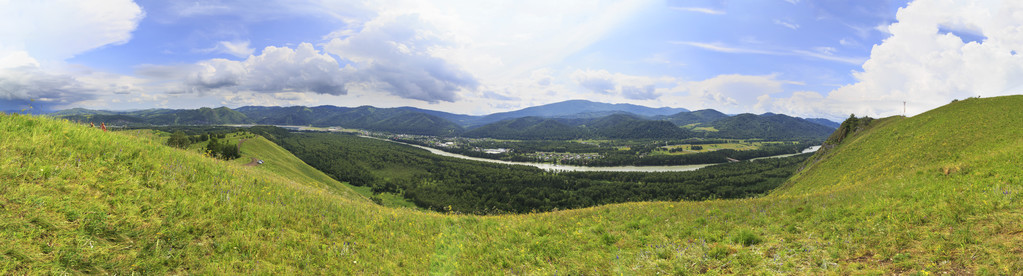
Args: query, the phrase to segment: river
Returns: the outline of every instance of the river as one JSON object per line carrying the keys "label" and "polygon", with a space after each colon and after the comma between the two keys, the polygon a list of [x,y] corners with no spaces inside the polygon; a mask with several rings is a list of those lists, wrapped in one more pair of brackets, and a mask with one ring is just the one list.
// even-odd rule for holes
{"label": "river", "polygon": [[[360,137],[382,140],[391,142],[415,147],[427,150],[433,154],[469,160],[510,165],[520,165],[531,166],[550,171],[569,171],[592,172],[669,172],[694,171],[708,166],[720,164],[722,163],[708,164],[682,165],[662,166],[619,166],[597,167],[565,165],[561,165],[546,163],[522,162],[505,161],[467,156],[443,151],[438,149],[381,138],[360,135]],[[785,154],[780,155],[756,158],[751,160],[769,158],[779,158],[793,156],[799,154]],[[806,149],[802,153],[813,152],[820,148],[817,146]]]}

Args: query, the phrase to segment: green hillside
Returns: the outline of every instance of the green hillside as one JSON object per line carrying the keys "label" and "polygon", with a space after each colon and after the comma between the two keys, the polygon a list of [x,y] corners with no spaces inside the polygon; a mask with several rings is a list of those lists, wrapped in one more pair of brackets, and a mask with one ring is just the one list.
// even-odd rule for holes
{"label": "green hillside", "polygon": [[391,274],[634,274],[893,274],[897,273],[1010,274],[1023,271],[1023,127],[1023,96],[963,100],[911,118],[885,118],[855,127],[816,156],[782,188],[765,197],[735,200],[630,203],[548,213],[483,217],[433,213],[379,206],[304,179],[281,176],[288,170],[243,166],[168,147],[136,134],[108,132],[43,117],[0,115],[0,122],[0,240],[0,274],[43,273],[128,273]]}

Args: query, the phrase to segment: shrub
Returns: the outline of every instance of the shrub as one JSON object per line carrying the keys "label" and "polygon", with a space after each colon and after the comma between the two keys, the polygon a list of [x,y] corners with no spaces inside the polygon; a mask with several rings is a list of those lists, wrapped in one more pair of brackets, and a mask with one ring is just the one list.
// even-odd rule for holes
{"label": "shrub", "polygon": [[174,132],[168,140],[167,143],[170,146],[180,148],[186,148],[192,143],[188,136],[181,130]]}
{"label": "shrub", "polygon": [[752,231],[747,229],[741,230],[732,237],[732,242],[737,244],[741,244],[745,246],[749,246],[758,244],[762,242],[762,238]]}

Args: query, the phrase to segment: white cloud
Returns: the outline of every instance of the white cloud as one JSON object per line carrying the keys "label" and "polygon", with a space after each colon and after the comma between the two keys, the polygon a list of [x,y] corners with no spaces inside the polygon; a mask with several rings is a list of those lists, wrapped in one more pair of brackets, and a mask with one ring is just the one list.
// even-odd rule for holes
{"label": "white cloud", "polygon": [[681,11],[691,12],[695,12],[714,15],[721,15],[725,14],[725,11],[708,8],[698,7],[670,7],[671,9]]}
{"label": "white cloud", "polygon": [[[669,43],[680,45],[685,45],[699,48],[711,51],[726,53],[743,54],[757,54],[766,55],[789,56],[799,56],[809,58],[825,60],[858,65],[863,63],[866,59],[853,57],[845,57],[833,55],[834,48],[820,48],[814,49],[818,52],[803,50],[768,50],[749,48],[734,47],[718,43],[708,43],[681,41],[673,41]],[[820,51],[823,49],[828,51]]]}
{"label": "white cloud", "polygon": [[553,64],[601,39],[622,22],[642,12],[657,8],[659,2],[650,0],[634,1],[602,1],[579,0],[553,1],[537,0],[497,2],[491,1],[410,1],[372,2],[369,8],[378,14],[367,21],[360,21],[356,26],[372,26],[377,21],[387,22],[401,16],[415,16],[429,29],[419,34],[429,35],[445,43],[429,48],[429,54],[470,72],[485,85],[503,85],[524,77],[534,70]]}
{"label": "white cloud", "polygon": [[[906,102],[906,113],[911,116],[946,104],[952,100],[976,96],[997,96],[1023,93],[1023,48],[1023,13],[1023,2],[1003,2],[918,0],[899,10],[896,23],[876,28],[891,35],[881,43],[873,47],[870,58],[863,63],[861,71],[853,72],[856,82],[831,91],[825,95],[810,91],[794,92],[791,96],[779,98],[760,96],[755,108],[802,116],[824,116],[833,119],[841,119],[851,114],[879,117],[903,114],[903,102]],[[961,34],[983,36],[985,40],[972,42],[957,35]],[[817,54],[826,59],[830,51],[805,52],[806,55]]]}
{"label": "white cloud", "polygon": [[676,85],[677,80],[670,77],[661,77],[657,78],[653,77],[629,75],[618,73],[613,74],[605,70],[588,70],[577,70],[571,74],[572,79],[579,85],[588,90],[598,94],[631,100],[653,100],[661,97],[661,92],[656,88]]}
{"label": "white cloud", "polygon": [[865,58],[849,57],[843,57],[834,55],[833,53],[835,49],[830,47],[826,47],[823,49],[816,49],[815,48],[816,52],[801,50],[793,50],[792,53],[799,56],[810,58],[820,59],[824,60],[833,61],[855,65],[859,65],[863,64],[866,60]]}
{"label": "white cloud", "polygon": [[12,68],[25,67],[37,67],[41,65],[25,51],[6,51],[0,50],[0,69]]}
{"label": "white cloud", "polygon": [[699,42],[677,41],[673,41],[669,43],[680,45],[686,45],[712,51],[727,53],[755,54],[776,55],[786,55],[787,53],[782,52],[765,50],[735,47],[724,45],[720,43],[705,43]]}
{"label": "white cloud", "polygon": [[25,51],[36,60],[61,61],[88,50],[106,45],[126,43],[131,37],[131,33],[145,14],[138,5],[129,0],[105,0],[93,1],[56,0],[52,1],[5,1],[0,4],[0,49],[18,50]]}
{"label": "white cloud", "polygon": [[807,117],[821,117],[821,112],[830,108],[835,108],[835,106],[829,105],[825,102],[825,97],[819,93],[811,91],[798,91],[792,93],[791,97],[781,98],[773,98],[768,95],[762,95],[757,98],[757,102],[753,108],[758,111],[767,111],[782,112],[790,116]]}
{"label": "white cloud", "polygon": [[255,50],[249,46],[251,41],[221,41],[216,48],[218,52],[219,52],[235,56],[240,58],[244,58],[249,56],[253,54]]}
{"label": "white cloud", "polygon": [[[188,66],[181,69],[191,71],[186,78],[189,91],[202,92],[218,89],[231,92],[250,91],[271,93],[290,92],[311,92],[320,94],[341,95],[348,94],[345,87],[349,71],[341,67],[336,59],[327,54],[322,54],[309,43],[303,43],[294,48],[268,46],[259,55],[251,56],[242,62],[224,59],[213,59],[200,62],[193,66]],[[165,74],[175,78],[181,75],[158,68],[147,68],[145,74],[156,75]]]}
{"label": "white cloud", "polygon": [[[898,21],[883,29],[891,31],[891,37],[873,48],[870,58],[863,66],[863,71],[854,73],[857,82],[831,91],[826,100],[841,105],[842,114],[852,113],[875,116],[888,116],[902,113],[902,102],[907,100],[910,115],[922,112],[947,103],[953,99],[974,96],[992,96],[1023,93],[1023,57],[1012,52],[1023,52],[1023,16],[1020,12],[1023,8],[1023,2],[1008,1],[999,3],[963,1],[919,0],[898,11]],[[955,35],[939,33],[939,28],[944,25],[970,26],[972,32],[985,34],[988,38],[982,43],[965,43]]]}
{"label": "white cloud", "polygon": [[783,20],[775,19],[773,22],[776,24],[790,29],[797,30],[800,28],[800,25],[796,23],[789,20]]}
{"label": "white cloud", "polygon": [[805,85],[801,82],[778,79],[778,74],[764,75],[749,75],[729,74],[727,75],[720,75],[706,80],[698,81],[681,82],[673,91],[676,97],[680,97],[679,101],[687,102],[692,108],[714,108],[726,112],[749,112],[748,107],[756,105],[758,96],[769,95],[784,92],[784,85]]}
{"label": "white cloud", "polygon": [[418,15],[403,14],[371,21],[359,33],[343,38],[335,38],[325,45],[326,51],[356,63],[353,67],[358,70],[355,78],[381,90],[401,97],[431,102],[446,101],[450,102],[458,99],[457,92],[463,89],[474,90],[479,84],[475,77],[458,66],[431,54],[433,50],[449,43],[429,23],[420,19]]}
{"label": "white cloud", "polygon": [[614,92],[617,85],[612,74],[605,70],[578,70],[572,74],[572,77],[580,86],[593,92],[604,94],[610,94]]}
{"label": "white cloud", "polygon": [[[93,73],[71,74],[63,61],[83,52],[107,45],[126,43],[131,37],[131,33],[145,14],[135,2],[124,0],[85,1],[63,1],[0,1],[0,106],[21,106],[30,105],[38,109],[49,109],[96,98],[99,93],[98,87],[112,88],[100,85]],[[124,92],[129,90],[116,89],[111,92]]]}
{"label": "white cloud", "polygon": [[27,100],[56,103],[61,104],[91,98],[92,94],[82,91],[82,84],[70,76],[66,75],[54,74],[48,73],[32,67],[20,67],[0,70],[0,100]]}

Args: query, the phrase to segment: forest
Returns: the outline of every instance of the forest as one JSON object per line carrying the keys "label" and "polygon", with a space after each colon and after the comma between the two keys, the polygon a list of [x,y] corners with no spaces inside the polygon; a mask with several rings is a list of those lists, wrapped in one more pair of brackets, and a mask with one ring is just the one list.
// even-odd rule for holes
{"label": "forest", "polygon": [[785,158],[778,158],[718,165],[691,172],[634,173],[614,172],[599,173],[585,172],[549,172],[533,167],[479,162],[434,155],[425,150],[389,142],[346,134],[289,132],[281,128],[258,126],[249,130],[264,136],[285,148],[310,165],[341,181],[357,186],[368,186],[376,193],[391,193],[399,195],[420,207],[432,210],[479,214],[521,213],[576,208],[623,202],[644,201],[700,200],[714,198],[741,198],[761,195],[780,185],[806,158],[808,154]]}

